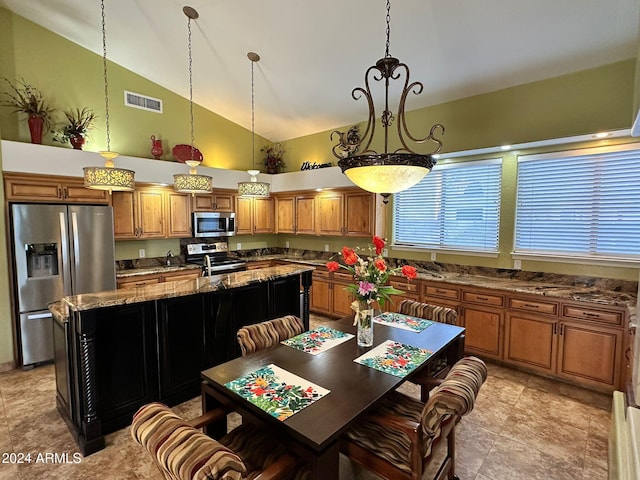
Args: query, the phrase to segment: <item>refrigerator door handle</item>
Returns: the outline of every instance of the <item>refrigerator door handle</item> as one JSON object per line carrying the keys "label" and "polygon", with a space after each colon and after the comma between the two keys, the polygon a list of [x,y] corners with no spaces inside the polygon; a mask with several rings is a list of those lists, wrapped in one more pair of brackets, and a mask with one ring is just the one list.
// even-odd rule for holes
{"label": "refrigerator door handle", "polygon": [[[73,241],[73,246],[74,252],[77,252],[80,247],[78,227],[78,221],[77,212],[73,211],[71,213],[71,226]],[[73,272],[74,278],[78,279],[80,274],[76,257],[77,253],[74,254],[70,264]],[[77,289],[77,285],[75,288]]]}
{"label": "refrigerator door handle", "polygon": [[27,315],[27,319],[30,320],[34,320],[52,317],[52,313],[42,313],[38,314],[31,314]]}
{"label": "refrigerator door handle", "polygon": [[65,275],[64,265],[69,265],[69,247],[67,237],[67,232],[66,217],[64,213],[60,211],[59,215],[61,236],[61,247],[62,265],[61,271],[64,272],[62,276],[63,278],[63,287],[64,295],[71,295],[72,292],[71,287],[71,280],[70,275]]}

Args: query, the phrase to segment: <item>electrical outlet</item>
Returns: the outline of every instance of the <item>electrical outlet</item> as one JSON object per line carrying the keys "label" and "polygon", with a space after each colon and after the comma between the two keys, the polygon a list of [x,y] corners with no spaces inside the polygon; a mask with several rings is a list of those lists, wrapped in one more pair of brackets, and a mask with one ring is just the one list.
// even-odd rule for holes
{"label": "electrical outlet", "polygon": [[386,248],[384,248],[382,252],[383,257],[388,257],[388,249]]}
{"label": "electrical outlet", "polygon": [[145,258],[146,254],[145,250],[144,248],[140,248],[139,251],[139,258]]}
{"label": "electrical outlet", "polygon": [[241,250],[242,249],[242,245],[239,241],[237,244],[237,250]]}
{"label": "electrical outlet", "polygon": [[436,261],[436,256],[437,258],[436,252],[431,252],[430,259],[432,261]]}
{"label": "electrical outlet", "polygon": [[324,245],[324,250],[327,251],[329,251],[329,245],[327,244]]}
{"label": "electrical outlet", "polygon": [[289,248],[289,243],[287,240],[285,243],[285,247],[288,248]]}
{"label": "electrical outlet", "polygon": [[515,260],[514,261],[514,269],[519,270],[521,270],[521,260],[517,259]]}

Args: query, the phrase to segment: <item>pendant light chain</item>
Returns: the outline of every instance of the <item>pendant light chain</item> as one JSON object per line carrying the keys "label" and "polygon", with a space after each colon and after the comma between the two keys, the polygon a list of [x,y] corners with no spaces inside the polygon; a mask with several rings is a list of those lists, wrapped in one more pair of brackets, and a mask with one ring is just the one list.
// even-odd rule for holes
{"label": "pendant light chain", "polygon": [[105,117],[106,127],[107,147],[107,151],[111,151],[110,146],[110,133],[109,112],[108,89],[107,64],[106,28],[104,0],[101,0],[102,31],[103,51],[103,62],[104,82],[105,104]]}
{"label": "pendant light chain", "polygon": [[254,65],[255,61],[251,61],[251,115],[252,137],[252,166],[254,170],[255,168],[255,119],[254,96]]}
{"label": "pendant light chain", "polygon": [[390,46],[390,10],[391,6],[390,4],[390,0],[387,0],[386,5],[386,46],[385,57],[390,57],[390,52],[389,54]]}
{"label": "pendant light chain", "polygon": [[192,72],[192,47],[191,38],[192,34],[191,27],[191,19],[192,18],[188,17],[188,60],[189,82],[189,95],[190,109],[191,141],[191,160],[194,160],[194,126],[193,103],[193,95]]}

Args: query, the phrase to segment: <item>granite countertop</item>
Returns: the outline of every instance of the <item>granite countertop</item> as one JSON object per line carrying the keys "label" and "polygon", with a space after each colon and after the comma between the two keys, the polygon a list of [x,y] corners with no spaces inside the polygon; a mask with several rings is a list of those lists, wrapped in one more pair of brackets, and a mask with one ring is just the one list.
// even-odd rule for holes
{"label": "granite countertop", "polygon": [[141,267],[142,268],[119,269],[116,272],[116,278],[125,278],[145,275],[188,270],[195,269],[201,269],[200,265],[192,264],[180,264],[178,265],[164,266],[164,265]]}
{"label": "granite countertop", "polygon": [[[418,266],[418,279],[444,282],[461,286],[487,288],[516,293],[539,295],[557,299],[571,300],[592,303],[607,306],[627,307],[634,316],[637,302],[637,294],[626,291],[611,290],[598,285],[561,284],[557,282],[558,275],[541,275],[535,280],[497,277],[456,272],[434,271]],[[325,266],[327,258],[307,258],[283,254],[275,254],[242,258],[247,261],[279,260],[288,262],[318,266]]]}
{"label": "granite countertop", "polygon": [[[64,307],[74,311],[81,311],[163,299],[211,292],[240,287],[247,285],[271,280],[275,278],[298,274],[313,270],[313,267],[298,265],[282,265],[263,269],[251,270],[207,277],[200,277],[196,279],[162,283],[131,289],[123,289],[64,297],[62,300]],[[64,315],[63,306],[53,305],[49,307],[52,312],[61,312],[60,315]]]}

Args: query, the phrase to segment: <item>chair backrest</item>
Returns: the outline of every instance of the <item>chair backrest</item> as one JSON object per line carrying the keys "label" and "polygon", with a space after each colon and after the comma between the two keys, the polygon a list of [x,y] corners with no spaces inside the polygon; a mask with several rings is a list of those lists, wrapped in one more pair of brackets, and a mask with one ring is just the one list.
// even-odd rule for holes
{"label": "chair backrest", "polygon": [[230,449],[200,431],[188,425],[188,423],[175,414],[166,406],[160,403],[151,403],[140,408],[133,418],[131,433],[132,437],[149,452],[152,458],[167,479],[174,480],[239,480],[245,477],[247,469],[240,457]]}
{"label": "chair backrest", "polygon": [[296,316],[292,315],[286,316],[240,328],[237,333],[237,338],[244,356],[254,352],[274,346],[282,341],[304,332],[304,326],[302,320]]}
{"label": "chair backrest", "polygon": [[441,306],[433,305],[408,299],[404,299],[399,305],[399,313],[416,317],[453,325],[457,325],[457,312],[453,309]]}
{"label": "chair backrest", "polygon": [[424,434],[430,437],[436,436],[443,421],[452,416],[460,417],[472,411],[479,391],[487,376],[487,368],[484,362],[477,357],[469,356],[458,361],[451,369],[441,384],[432,390],[428,400],[423,409],[421,421]]}

